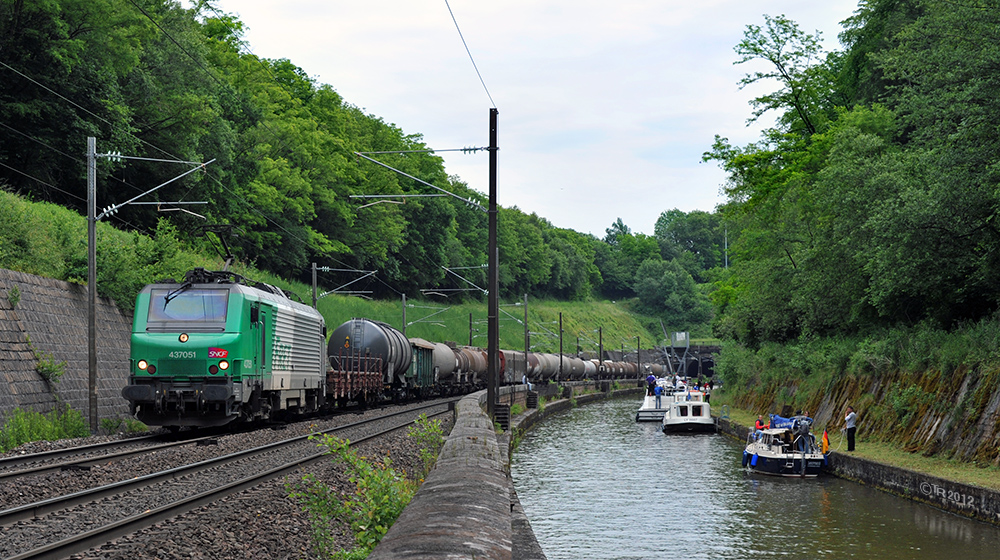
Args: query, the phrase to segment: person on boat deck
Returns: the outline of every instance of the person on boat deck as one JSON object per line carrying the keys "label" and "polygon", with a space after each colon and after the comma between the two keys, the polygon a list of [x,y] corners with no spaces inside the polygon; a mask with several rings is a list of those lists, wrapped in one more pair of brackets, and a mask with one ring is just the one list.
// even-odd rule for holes
{"label": "person on boat deck", "polygon": [[809,429],[813,423],[812,419],[808,417],[808,413],[800,409],[793,418],[793,427],[798,432],[796,442],[796,450],[802,452],[808,451],[809,445],[807,438],[809,438]]}
{"label": "person on boat deck", "polygon": [[755,430],[760,431],[766,429],[766,426],[764,422],[763,423],[762,415],[758,415],[757,422],[756,420],[755,426]]}
{"label": "person on boat deck", "polygon": [[703,389],[704,395],[704,400],[707,404],[708,403],[710,402],[710,398],[711,392],[709,386],[706,384]]}
{"label": "person on boat deck", "polygon": [[656,377],[651,374],[646,377],[647,385],[647,396],[654,396],[654,389],[656,382]]}
{"label": "person on boat deck", "polygon": [[663,390],[661,386],[658,383],[654,388],[655,400],[655,404],[656,408],[661,408],[661,397]]}

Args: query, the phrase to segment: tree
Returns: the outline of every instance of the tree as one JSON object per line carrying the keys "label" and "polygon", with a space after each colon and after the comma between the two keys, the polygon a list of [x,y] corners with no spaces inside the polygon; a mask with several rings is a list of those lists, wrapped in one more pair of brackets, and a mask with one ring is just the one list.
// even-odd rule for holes
{"label": "tree", "polygon": [[705,271],[723,264],[723,254],[726,233],[719,215],[697,210],[689,213],[685,213],[677,209],[662,212],[654,227],[654,234],[660,245],[661,256],[665,260],[677,259],[697,281],[704,282],[707,278]]}
{"label": "tree", "polygon": [[734,49],[742,57],[734,64],[742,64],[757,60],[764,60],[774,68],[749,74],[739,81],[741,89],[759,81],[773,79],[782,84],[778,91],[756,98],[750,102],[754,107],[753,116],[748,122],[754,122],[768,110],[780,110],[785,112],[780,116],[786,126],[798,121],[803,125],[806,134],[813,134],[818,131],[824,79],[830,77],[819,64],[823,52],[819,43],[820,31],[813,35],[803,33],[796,24],[783,15],[775,17],[765,15],[765,29],[755,25],[747,25],[743,40]]}
{"label": "tree", "polygon": [[640,264],[647,259],[660,259],[659,247],[655,238],[641,234],[632,234],[630,230],[619,217],[606,232],[603,246],[595,247],[595,263],[600,271],[602,282],[601,292],[607,297],[618,298],[634,296],[633,284]]}
{"label": "tree", "polygon": [[662,318],[670,327],[690,330],[696,325],[705,323],[711,319],[711,308],[707,298],[698,292],[693,278],[675,261],[667,262],[655,259],[648,259],[639,266],[634,287],[642,312]]}

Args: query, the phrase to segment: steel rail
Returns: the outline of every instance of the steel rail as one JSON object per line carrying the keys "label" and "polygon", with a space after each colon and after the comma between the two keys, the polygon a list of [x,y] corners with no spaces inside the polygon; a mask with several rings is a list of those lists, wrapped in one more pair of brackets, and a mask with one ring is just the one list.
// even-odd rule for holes
{"label": "steel rail", "polygon": [[[328,452],[319,452],[312,455],[231,483],[218,488],[185,498],[159,508],[147,511],[45,546],[10,557],[6,560],[55,560],[83,552],[91,548],[208,504],[235,493],[290,473],[328,456]],[[317,432],[310,435],[340,431],[423,409],[448,403],[436,403],[420,407]],[[349,444],[354,445],[376,438],[414,423],[414,419],[357,439]],[[285,441],[292,442],[309,436],[302,436]],[[270,444],[257,449],[271,448],[276,444]],[[445,414],[448,410],[434,414]]]}
{"label": "steel rail", "polygon": [[[178,446],[190,444],[217,438],[217,435],[211,435],[136,449],[92,457],[86,457],[70,461],[0,473],[0,481],[10,478],[17,478],[31,475],[77,468],[83,468],[111,460],[119,460],[134,456]],[[80,451],[76,453],[66,455],[81,455],[93,450],[83,451],[83,447],[67,449]],[[59,458],[59,454],[51,458]],[[107,444],[95,444],[101,446]]]}
{"label": "steel rail", "polygon": [[420,410],[449,404],[454,401],[444,401],[413,408],[374,418],[364,420],[272,443],[262,446],[142,476],[82,491],[0,511],[0,526],[5,526],[23,520],[36,518],[46,514],[139,488],[228,464],[232,462],[305,441],[315,435],[346,430]]}
{"label": "steel rail", "polygon": [[128,445],[138,442],[155,439],[164,436],[160,435],[151,435],[123,440],[117,440],[83,446],[73,447],[23,455],[18,455],[2,458],[0,458],[0,469],[12,467],[28,463],[87,453],[90,452]]}

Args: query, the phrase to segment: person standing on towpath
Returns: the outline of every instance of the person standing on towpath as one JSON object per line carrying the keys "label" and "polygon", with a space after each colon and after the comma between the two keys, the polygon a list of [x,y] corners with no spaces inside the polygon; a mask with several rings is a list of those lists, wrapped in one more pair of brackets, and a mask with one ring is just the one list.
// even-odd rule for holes
{"label": "person standing on towpath", "polygon": [[845,428],[847,435],[847,440],[848,444],[847,451],[852,452],[855,450],[856,414],[852,406],[847,406],[847,413],[845,417]]}

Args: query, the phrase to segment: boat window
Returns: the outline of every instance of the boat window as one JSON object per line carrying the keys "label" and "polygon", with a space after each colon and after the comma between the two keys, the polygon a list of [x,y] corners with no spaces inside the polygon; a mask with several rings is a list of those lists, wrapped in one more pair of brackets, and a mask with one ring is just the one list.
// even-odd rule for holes
{"label": "boat window", "polygon": [[680,416],[684,417],[688,416],[688,407],[684,405],[681,405],[677,407],[678,416]]}
{"label": "boat window", "polygon": [[210,289],[194,288],[179,292],[175,289],[151,289],[147,321],[147,330],[153,332],[170,332],[181,329],[197,332],[221,332],[225,330],[229,292],[228,289]]}
{"label": "boat window", "polygon": [[698,405],[694,406],[692,406],[692,416],[702,416],[702,406]]}

